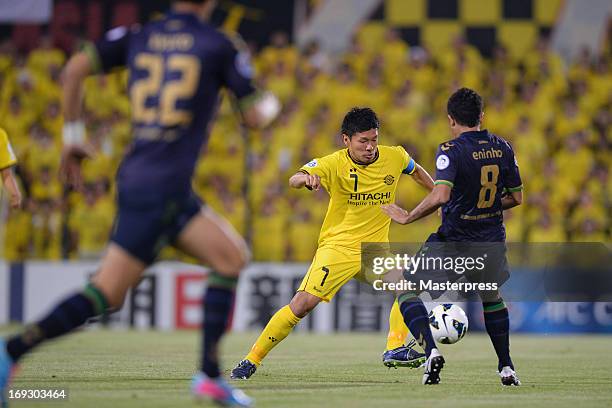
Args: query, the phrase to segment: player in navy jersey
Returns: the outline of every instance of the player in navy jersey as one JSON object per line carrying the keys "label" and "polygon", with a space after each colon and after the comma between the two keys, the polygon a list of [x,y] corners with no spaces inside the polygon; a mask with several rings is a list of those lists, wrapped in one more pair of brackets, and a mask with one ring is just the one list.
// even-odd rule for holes
{"label": "player in navy jersey", "polygon": [[227,87],[238,101],[243,119],[249,127],[262,127],[278,114],[279,104],[271,94],[257,91],[251,81],[252,71],[247,53],[240,51],[230,39],[206,22],[216,3],[212,0],[174,1],[171,12],[163,18],[140,27],[112,29],[99,43],[89,45],[70,59],[64,71],[63,95],[64,117],[64,148],[62,154],[62,172],[67,182],[78,187],[80,183],[80,161],[88,152],[81,114],[83,82],[88,75],[107,71],[125,65],[129,71],[128,89],[131,106],[133,142],[122,162],[117,177],[117,215],[108,247],[97,273],[84,290],[65,299],[40,321],[26,327],[21,334],[0,342],[0,397],[4,396],[12,369],[23,355],[42,342],[67,333],[106,311],[119,309],[129,288],[137,284],[145,268],[152,263],[165,245],[172,244],[211,267],[204,305],[201,369],[192,380],[192,393],[197,397],[207,397],[226,405],[249,406],[252,400],[225,382],[220,375],[217,349],[231,313],[235,285],[249,255],[246,244],[227,222],[201,203],[191,189],[191,181],[195,166],[208,137],[209,126],[218,106],[220,88]]}
{"label": "player in navy jersey", "polygon": [[[436,178],[434,189],[422,202],[409,212],[394,204],[384,207],[385,212],[398,223],[408,224],[432,213],[442,206],[442,223],[437,232],[430,235],[427,243],[503,243],[505,239],[505,230],[503,222],[503,211],[522,204],[522,184],[518,166],[511,146],[507,141],[480,128],[484,113],[482,99],[473,89],[461,88],[448,99],[447,109],[450,128],[453,139],[439,146],[436,157]],[[509,352],[509,324],[508,311],[499,293],[495,292],[494,299],[483,299],[485,325],[498,357],[498,371],[503,385],[520,385]],[[420,301],[411,292],[402,296],[404,309],[410,309],[403,317],[409,320],[423,318],[425,308],[415,307]],[[433,342],[428,328],[422,328],[421,332],[426,341]],[[498,244],[504,251],[498,268],[505,269],[505,246]],[[418,339],[419,334],[415,333],[409,324],[411,330]],[[503,275],[504,270],[495,272]]]}

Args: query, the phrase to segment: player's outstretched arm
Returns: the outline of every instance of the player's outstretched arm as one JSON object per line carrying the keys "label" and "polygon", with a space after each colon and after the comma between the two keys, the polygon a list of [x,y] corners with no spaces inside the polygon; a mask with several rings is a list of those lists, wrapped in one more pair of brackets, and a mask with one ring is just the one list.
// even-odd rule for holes
{"label": "player's outstretched arm", "polygon": [[77,188],[81,185],[80,161],[91,154],[90,149],[86,144],[85,137],[85,128],[84,123],[80,120],[81,116],[82,106],[83,83],[87,76],[93,72],[91,60],[85,52],[79,52],[70,58],[62,73],[62,105],[64,118],[63,137],[63,145],[60,171],[60,175],[63,181]]}
{"label": "player's outstretched arm", "polygon": [[451,187],[443,184],[439,184],[434,186],[433,190],[411,211],[409,212],[395,204],[383,205],[380,207],[387,215],[395,221],[401,224],[409,224],[434,212],[441,206],[450,200]]}
{"label": "player's outstretched arm", "polygon": [[16,209],[21,207],[22,201],[22,196],[20,191],[16,180],[15,180],[12,167],[9,167],[4,169],[0,170],[0,174],[4,185],[9,194],[9,201],[11,208]]}
{"label": "player's outstretched arm", "polygon": [[518,191],[516,192],[512,192],[502,197],[502,206],[503,210],[511,209],[512,208],[518,206],[522,204],[523,196],[523,195],[522,191]]}
{"label": "player's outstretched arm", "polygon": [[429,191],[432,191],[434,187],[434,181],[428,172],[421,166],[417,163],[415,163],[415,170],[412,176],[417,183],[425,188]]}
{"label": "player's outstretched arm", "polygon": [[309,190],[313,190],[318,191],[321,186],[321,178],[317,175],[313,175],[302,172],[298,172],[289,179],[289,183],[290,187],[298,189],[305,187],[309,189]]}
{"label": "player's outstretched arm", "polygon": [[251,65],[250,53],[246,44],[235,32],[227,37],[228,40],[226,49],[222,54],[224,84],[231,92],[235,96],[239,112],[243,122],[248,128],[259,129],[264,128],[274,121],[281,109],[281,104],[277,97],[271,92],[266,90],[257,89],[253,80],[253,68]]}

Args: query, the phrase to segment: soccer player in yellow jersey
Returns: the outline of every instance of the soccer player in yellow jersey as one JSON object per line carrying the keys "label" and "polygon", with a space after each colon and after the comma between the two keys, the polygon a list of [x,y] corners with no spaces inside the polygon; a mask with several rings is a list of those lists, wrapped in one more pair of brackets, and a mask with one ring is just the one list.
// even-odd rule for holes
{"label": "soccer player in yellow jersey", "polygon": [[[379,122],[374,111],[368,108],[354,108],[346,114],[342,124],[343,141],[347,148],[321,158],[315,159],[304,166],[288,180],[291,187],[318,190],[322,187],[330,194],[330,201],[320,234],[316,253],[309,269],[291,302],[279,310],[270,320],[248,354],[231,373],[233,379],[247,379],[253,374],[269,351],[287,336],[296,324],[322,301],[329,302],[342,286],[353,278],[361,278],[361,242],[388,242],[390,221],[381,210],[380,205],[394,203],[396,188],[401,174],[410,174],[420,184],[429,190],[433,189],[433,181],[429,174],[411,158],[402,147],[378,146]],[[409,331],[395,302],[391,312],[387,351],[382,357],[387,366],[401,365],[417,366],[424,361],[424,355],[402,345]]]}
{"label": "soccer player in yellow jersey", "polygon": [[22,198],[19,188],[13,173],[13,168],[17,163],[16,157],[12,149],[6,132],[0,128],[0,173],[4,187],[9,192],[9,202],[12,208],[16,209],[21,206]]}

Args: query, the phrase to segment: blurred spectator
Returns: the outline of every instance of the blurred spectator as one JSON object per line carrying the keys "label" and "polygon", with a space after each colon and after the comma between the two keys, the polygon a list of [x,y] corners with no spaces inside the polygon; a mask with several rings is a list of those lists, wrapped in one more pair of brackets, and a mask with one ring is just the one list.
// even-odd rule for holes
{"label": "blurred spectator", "polygon": [[31,257],[31,251],[32,215],[32,207],[29,201],[26,202],[22,209],[16,210],[11,210],[5,225],[4,258],[9,261],[22,261]]}
{"label": "blurred spectator", "polygon": [[61,246],[62,242],[62,215],[58,203],[51,200],[42,200],[38,201],[33,201],[32,210],[32,237],[33,247],[30,256],[35,259],[40,259],[57,260],[61,259],[62,250]]}
{"label": "blurred spectator", "polygon": [[309,66],[314,69],[320,71],[329,72],[331,69],[331,61],[328,55],[322,50],[318,41],[316,40],[310,40],[305,46],[302,52],[302,58],[305,59]]}
{"label": "blurred spectator", "polygon": [[105,194],[104,189],[98,190],[94,184],[88,184],[84,189],[84,199],[76,205],[71,214],[68,224],[70,231],[71,239],[76,245],[76,253],[78,258],[83,259],[97,259],[105,247],[111,228],[113,222],[114,208],[107,205],[102,199]]}

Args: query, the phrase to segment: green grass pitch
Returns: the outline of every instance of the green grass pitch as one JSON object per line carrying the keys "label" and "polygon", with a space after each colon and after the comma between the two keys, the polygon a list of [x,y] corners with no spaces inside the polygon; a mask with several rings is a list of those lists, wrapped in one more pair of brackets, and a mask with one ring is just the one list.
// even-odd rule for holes
{"label": "green grass pitch", "polygon": [[[512,352],[523,386],[516,388],[502,388],[496,373],[496,358],[486,335],[470,333],[459,344],[440,347],[447,360],[440,385],[427,387],[420,384],[422,369],[388,369],[382,366],[380,358],[385,338],[382,334],[292,335],[274,350],[251,380],[238,382],[239,386],[256,399],[257,407],[418,407],[608,407],[612,406],[612,338],[604,336],[512,336]],[[197,332],[149,332],[96,330],[81,333],[45,346],[24,360],[13,388],[67,388],[70,394],[67,402],[12,402],[14,407],[184,407],[196,406],[188,392],[189,379],[194,370],[199,348],[199,338]],[[257,333],[236,334],[227,337],[223,346],[223,362],[227,373],[248,350]]]}

